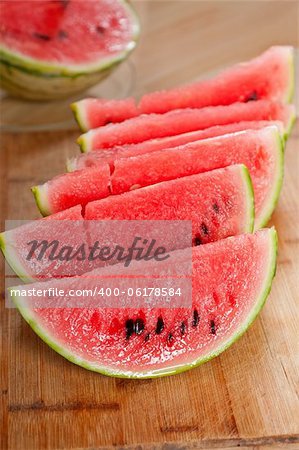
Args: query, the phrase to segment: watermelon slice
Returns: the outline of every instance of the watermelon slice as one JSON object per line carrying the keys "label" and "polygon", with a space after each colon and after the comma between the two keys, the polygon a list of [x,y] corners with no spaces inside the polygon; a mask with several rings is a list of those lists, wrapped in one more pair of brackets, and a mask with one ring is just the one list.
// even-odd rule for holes
{"label": "watermelon slice", "polygon": [[42,215],[47,216],[79,204],[84,205],[89,202],[100,198],[104,198],[110,195],[110,169],[108,163],[103,165],[88,169],[60,175],[54,178],[48,182],[42,185],[32,187],[32,191],[34,195],[37,205]]}
{"label": "watermelon slice", "polygon": [[270,48],[258,57],[246,63],[239,64],[228,69],[217,76],[213,79],[165,91],[149,93],[143,96],[139,105],[141,113],[164,113],[174,109],[189,108],[200,108],[205,106],[226,105],[240,101],[243,102],[253,101],[261,99],[272,99],[283,102],[290,102],[293,96],[294,90],[294,51],[292,47],[282,46],[275,46]]}
{"label": "watermelon slice", "polygon": [[[109,182],[111,194],[116,195],[138,188],[174,179],[240,163],[245,164],[248,168],[253,181],[255,196],[256,217],[255,226],[258,228],[265,225],[270,217],[277,202],[283,178],[283,142],[276,127],[271,126],[260,130],[250,130],[192,142],[178,147],[162,150],[134,157],[118,159],[110,163],[111,173]],[[56,205],[62,208],[64,207],[64,195],[74,199],[84,206],[90,201],[92,194],[98,195],[98,199],[103,198],[99,195],[100,189],[91,193],[88,187],[76,190],[78,183],[73,184],[75,190],[72,198],[72,187],[65,183],[60,183],[60,176],[40,187],[36,187],[35,191],[39,198],[39,190],[48,194],[43,197],[47,209],[40,200],[38,205],[42,212],[54,209],[49,207],[52,198],[56,198]],[[103,166],[99,165],[93,168],[72,172],[73,180],[82,176],[85,171],[90,172]],[[66,179],[66,175],[61,175],[62,180]],[[107,182],[105,177],[105,187]],[[108,166],[105,162],[104,167]]]}
{"label": "watermelon slice", "polygon": [[255,199],[255,227],[259,228],[265,225],[269,219],[274,209],[278,199],[283,177],[283,144],[276,127],[269,127],[259,130],[242,132],[189,143],[183,146],[164,150],[129,158],[115,160],[111,177],[111,189],[113,194],[119,194],[134,189],[161,182],[234,164],[241,163],[247,165],[253,183]]}
{"label": "watermelon slice", "polygon": [[[17,307],[24,318],[38,335],[57,352],[72,362],[90,370],[117,377],[148,378],[169,375],[184,371],[203,363],[220,354],[242,335],[255,319],[269,294],[276,267],[276,234],[274,229],[266,229],[253,234],[247,234],[228,238],[224,240],[193,248],[192,263],[192,307],[183,309],[131,308],[94,309],[45,307],[49,304],[49,297],[42,298],[45,308],[31,308],[30,297],[20,295],[18,289],[65,289],[82,289],[82,278],[60,280],[12,288],[11,294]],[[98,278],[93,276],[85,281],[91,290],[98,285]]]}
{"label": "watermelon slice", "polygon": [[265,100],[261,100],[256,102],[242,103],[237,103],[227,106],[220,106],[208,107],[200,109],[186,109],[170,111],[169,113],[144,115],[128,120],[118,124],[111,124],[89,131],[78,138],[78,142],[83,152],[101,148],[110,148],[118,145],[133,144],[140,143],[150,139],[159,138],[178,135],[192,131],[201,130],[218,125],[227,125],[235,122],[267,120],[275,120],[282,121],[286,131],[286,135],[288,135],[295,119],[295,111],[293,105],[286,105]]}
{"label": "watermelon slice", "polygon": [[221,72],[215,77],[206,81],[201,81],[165,91],[149,93],[143,96],[138,106],[129,99],[130,106],[125,112],[123,109],[124,101],[114,102],[112,112],[110,102],[106,103],[99,99],[89,99],[73,104],[73,109],[80,128],[84,131],[104,125],[106,120],[113,122],[119,122],[120,117],[124,120],[134,117],[139,113],[164,113],[174,109],[189,108],[199,108],[209,106],[224,105],[261,99],[273,99],[284,102],[290,102],[293,96],[294,84],[294,52],[292,47],[276,46],[271,48],[256,58],[244,63],[235,65],[226,70]]}
{"label": "watermelon slice", "polygon": [[[34,240],[40,241],[45,240],[51,242],[55,239],[59,238],[60,242],[66,245],[73,245],[75,237],[74,232],[81,237],[82,241],[87,240],[85,226],[83,219],[81,206],[74,207],[42,219],[27,223],[18,227],[0,234],[0,247],[8,263],[14,272],[25,282],[29,282],[57,277],[66,276],[71,276],[91,270],[91,266],[89,262],[65,264],[62,268],[61,262],[47,258],[42,258],[38,264],[36,264],[36,259],[27,260],[27,256],[29,251],[28,243]],[[76,221],[72,225],[72,231],[67,221]]]}
{"label": "watermelon slice", "polygon": [[165,149],[179,146],[191,142],[199,140],[247,130],[260,129],[269,126],[276,126],[279,130],[282,138],[284,134],[283,123],[278,121],[253,121],[251,122],[242,122],[219,126],[216,126],[202,130],[185,133],[175,136],[149,140],[138,144],[133,144],[116,147],[109,149],[89,152],[67,160],[67,171],[71,172],[77,170],[94,167],[106,162],[111,163],[117,159],[130,157]]}
{"label": "watermelon slice", "polygon": [[99,0],[95,1],[75,0],[59,1],[44,0],[38,2],[34,0],[4,1],[1,11],[0,47],[1,57],[0,72],[4,88],[22,96],[35,99],[56,98],[80,91],[104,78],[119,63],[126,58],[135,46],[139,31],[138,20],[132,8],[125,0]]}
{"label": "watermelon slice", "polygon": [[228,236],[238,234],[252,230],[254,218],[253,191],[248,171],[242,164],[229,167],[153,185],[148,187],[87,204],[84,217],[88,220],[192,220],[192,235],[193,241],[196,245],[221,239]]}

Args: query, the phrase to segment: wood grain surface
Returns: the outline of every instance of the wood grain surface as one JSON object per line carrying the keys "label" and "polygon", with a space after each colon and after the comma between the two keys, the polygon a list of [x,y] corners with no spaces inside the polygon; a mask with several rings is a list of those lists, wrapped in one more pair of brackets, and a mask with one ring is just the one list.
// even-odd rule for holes
{"label": "wood grain surface", "polygon": [[[225,353],[205,365],[183,374],[158,380],[132,381],[108,378],[85,370],[66,361],[41,341],[15,310],[7,310],[1,300],[0,376],[1,402],[0,448],[13,450],[122,448],[143,449],[234,449],[242,447],[253,450],[299,448],[298,362],[298,290],[299,268],[298,258],[299,242],[298,218],[299,196],[298,182],[299,128],[297,123],[286,148],[284,188],[272,221],[279,233],[279,264],[272,291],[264,309],[249,331]],[[140,44],[133,57],[137,73],[135,93],[171,86],[191,80],[236,61],[252,57],[274,43],[298,45],[298,2],[258,2],[142,1],[135,3],[142,19],[143,33]],[[65,158],[78,152],[75,142],[78,132],[65,130],[58,132],[2,134],[0,157],[0,209],[3,229],[5,219],[33,219],[39,216],[29,189],[31,185],[42,182],[64,170]],[[2,298],[5,292],[2,276]]]}

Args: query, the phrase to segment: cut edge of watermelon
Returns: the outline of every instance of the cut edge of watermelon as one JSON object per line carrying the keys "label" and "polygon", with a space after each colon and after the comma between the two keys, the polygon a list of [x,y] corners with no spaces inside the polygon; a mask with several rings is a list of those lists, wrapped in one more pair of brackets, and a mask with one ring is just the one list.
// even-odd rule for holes
{"label": "cut edge of watermelon", "polygon": [[289,107],[289,116],[287,121],[285,125],[285,129],[284,138],[286,142],[291,133],[293,127],[296,121],[297,116],[296,113],[296,108],[294,104],[290,104]]}
{"label": "cut edge of watermelon", "polygon": [[254,189],[251,177],[248,168],[243,164],[238,164],[241,168],[242,174],[243,180],[244,178],[244,183],[246,187],[247,213],[245,230],[250,233],[253,232],[255,220],[255,216],[254,193]]}
{"label": "cut edge of watermelon", "polygon": [[256,216],[254,229],[256,230],[262,228],[267,225],[268,222],[278,202],[280,193],[282,187],[284,174],[284,155],[285,141],[281,136],[276,126],[272,126],[268,128],[272,128],[273,138],[274,143],[273,145],[275,152],[274,156],[276,164],[276,171],[272,178],[271,183],[272,188],[269,196],[265,205],[263,209],[263,213],[257,218]]}
{"label": "cut edge of watermelon", "polygon": [[[264,282],[260,289],[260,293],[250,313],[247,318],[238,328],[235,333],[222,343],[222,345],[215,350],[187,364],[174,366],[147,372],[136,372],[115,370],[106,366],[99,366],[75,355],[63,347],[47,332],[42,328],[36,320],[33,312],[28,307],[24,306],[24,298],[20,298],[11,294],[14,303],[25,320],[40,338],[55,351],[66,359],[88,370],[112,377],[137,379],[154,378],[178,374],[207,362],[223,352],[241,337],[254,321],[262,308],[270,292],[273,279],[276,271],[277,251],[277,233],[273,227],[268,230],[269,248],[270,254],[268,266],[265,270],[267,274]],[[226,239],[233,239],[232,236]]]}
{"label": "cut edge of watermelon", "polygon": [[94,130],[88,130],[88,131],[78,137],[76,142],[79,146],[81,153],[87,153],[91,151],[92,151],[92,133],[90,133]]}
{"label": "cut edge of watermelon", "polygon": [[9,232],[0,233],[0,248],[4,256],[6,261],[18,277],[25,283],[30,283],[38,281],[30,275],[30,274],[27,270],[21,263],[21,261],[18,255],[14,249],[15,247],[13,241],[9,239]]}
{"label": "cut edge of watermelon", "polygon": [[122,4],[131,18],[133,26],[131,39],[128,43],[126,49],[112,57],[103,58],[98,62],[86,64],[65,64],[41,62],[36,59],[26,56],[21,53],[11,50],[0,44],[0,53],[4,64],[14,67],[22,71],[36,74],[37,75],[49,77],[50,76],[59,76],[72,78],[81,75],[102,71],[124,60],[132,51],[136,46],[140,33],[140,28],[139,19],[134,9],[130,3],[125,0],[119,0]]}
{"label": "cut edge of watermelon", "polygon": [[88,123],[86,115],[86,111],[85,108],[79,107],[78,102],[75,102],[71,104],[70,107],[73,113],[75,119],[79,127],[82,132],[87,132],[88,130]]}
{"label": "cut edge of watermelon", "polygon": [[66,158],[66,168],[67,172],[73,172],[77,170],[78,170],[76,161],[76,157]]}
{"label": "cut edge of watermelon", "polygon": [[49,200],[47,187],[47,183],[44,184],[31,187],[31,190],[34,196],[36,203],[37,206],[40,212],[44,217],[49,215],[53,213],[53,212],[49,203]]}
{"label": "cut edge of watermelon", "polygon": [[294,47],[290,46],[286,47],[285,52],[287,53],[287,57],[289,70],[289,79],[288,90],[285,97],[284,101],[287,103],[291,103],[294,97],[295,91],[295,51]]}

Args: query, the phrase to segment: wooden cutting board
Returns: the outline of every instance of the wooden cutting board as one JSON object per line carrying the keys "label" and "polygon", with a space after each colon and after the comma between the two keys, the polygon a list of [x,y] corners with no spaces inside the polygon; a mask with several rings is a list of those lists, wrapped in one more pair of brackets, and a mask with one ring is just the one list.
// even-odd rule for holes
{"label": "wooden cutting board", "polygon": [[[135,381],[117,380],[89,372],[66,361],[43,343],[22,319],[16,310],[7,310],[1,300],[0,380],[1,398],[1,413],[0,448],[13,450],[117,448],[154,449],[239,448],[258,449],[299,448],[298,428],[299,408],[297,392],[298,382],[298,287],[299,272],[298,253],[299,242],[298,219],[299,194],[298,183],[299,128],[298,123],[287,146],[285,157],[285,180],[282,194],[272,222],[278,230],[279,242],[278,270],[269,299],[264,309],[249,331],[224,354],[203,366],[183,374],[158,380]],[[137,7],[142,18],[144,34],[133,59],[137,70],[136,93],[182,83],[237,60],[248,59],[274,43],[297,45],[298,2],[157,2],[138,2]],[[39,216],[29,189],[33,185],[44,181],[63,171],[65,158],[78,152],[75,142],[78,131],[67,131],[58,132],[7,134],[1,136],[0,169],[0,205],[3,229],[5,219],[33,219]]]}

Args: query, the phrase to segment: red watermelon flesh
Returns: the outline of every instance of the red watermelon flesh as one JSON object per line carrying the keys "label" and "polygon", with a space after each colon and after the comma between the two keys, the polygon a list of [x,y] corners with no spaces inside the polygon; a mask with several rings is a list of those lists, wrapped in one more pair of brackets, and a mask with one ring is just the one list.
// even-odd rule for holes
{"label": "red watermelon flesh", "polygon": [[40,246],[29,260],[27,259],[29,252],[32,247],[28,244],[36,240],[39,243],[46,240],[49,244],[57,239],[60,247],[70,245],[74,247],[77,243],[79,236],[80,242],[87,242],[86,225],[83,219],[81,206],[74,207],[41,219],[25,223],[23,221],[15,228],[0,234],[0,246],[8,263],[16,274],[25,281],[30,281],[48,279],[59,277],[73,276],[91,270],[93,265],[88,261],[79,261],[75,260],[67,262],[49,258],[53,245],[50,245],[43,258],[39,259]]}
{"label": "red watermelon flesh", "polygon": [[173,179],[207,171],[222,167],[241,163],[247,166],[253,183],[255,198],[255,224],[257,228],[266,224],[276,204],[281,186],[283,173],[283,145],[276,127],[268,127],[263,129],[248,131],[192,142],[179,147],[159,151],[134,157],[115,160],[111,180],[112,194],[119,194],[134,189]]}
{"label": "red watermelon flesh", "polygon": [[139,106],[141,113],[164,113],[174,109],[189,108],[199,108],[207,106],[226,105],[238,102],[245,102],[263,99],[272,99],[284,102],[289,102],[292,98],[294,86],[294,61],[293,48],[285,46],[274,46],[256,58],[246,63],[239,64],[229,68],[210,80],[202,81],[185,86],[164,91],[150,93],[143,96],[140,102]]}
{"label": "red watermelon flesh", "polygon": [[121,2],[117,0],[102,0],[92,1],[78,0],[38,1],[4,1],[1,10],[1,29],[0,38],[4,50],[13,51],[20,57],[47,63],[56,67],[60,65],[73,67],[84,65],[95,65],[106,58],[110,58],[128,50],[134,36],[136,23],[131,12],[125,2]]}
{"label": "red watermelon flesh", "polygon": [[[254,203],[252,186],[247,167],[240,165],[179,179],[142,189],[119,196],[110,196],[108,201],[90,202],[84,211],[78,206],[47,218],[31,222],[0,235],[0,243],[5,256],[13,269],[21,278],[30,280],[57,277],[74,276],[104,265],[116,263],[114,259],[88,258],[87,249],[98,241],[102,247],[114,248],[117,244],[128,249],[137,236],[147,236],[152,240],[160,241],[167,250],[179,249],[214,241],[228,236],[252,231],[254,219]],[[41,260],[38,257],[40,250],[36,250],[33,257],[27,259],[29,250],[28,243],[33,240],[52,242],[57,239],[58,250],[54,251],[55,255],[73,255],[80,247],[85,246],[84,255],[81,251],[72,258],[51,258],[52,244],[44,253]],[[167,220],[169,225],[158,222]],[[60,219],[73,219],[68,222]]]}
{"label": "red watermelon flesh", "polygon": [[[116,159],[110,166],[111,174],[102,180],[98,178],[96,170],[107,170],[108,164],[100,165],[94,168],[84,169],[70,173],[73,177],[71,186],[66,175],[55,178],[44,185],[34,188],[38,206],[43,213],[52,209],[52,199],[55,198],[55,204],[64,209],[64,198],[69,198],[81,204],[85,205],[92,200],[100,199],[108,196],[106,189],[109,183],[109,194],[117,195],[131,190],[161,182],[240,163],[248,166],[253,182],[255,193],[256,215],[256,227],[264,225],[271,215],[278,199],[283,175],[283,144],[277,128],[273,126],[258,130],[250,130],[197,141],[177,147],[128,158]],[[89,187],[88,182],[89,173],[95,173],[97,190],[93,190]],[[82,177],[86,182],[84,189],[81,188],[80,181]],[[102,189],[97,186],[101,183],[105,184]]]}
{"label": "red watermelon flesh", "polygon": [[110,169],[108,164],[103,164],[97,167],[65,174],[57,176],[48,182],[42,185],[33,187],[32,190],[39,208],[43,215],[49,215],[63,210],[79,204],[83,206],[89,202],[100,198],[104,198],[110,195]]}
{"label": "red watermelon flesh", "polygon": [[153,185],[148,187],[94,202],[89,203],[85,210],[85,220],[192,220],[192,237],[194,245],[221,239],[228,236],[243,233],[252,229],[254,217],[253,196],[251,182],[246,168],[242,164],[201,174],[191,176]]}
{"label": "red watermelon flesh", "polygon": [[237,103],[227,106],[220,106],[208,107],[200,109],[188,109],[176,110],[163,114],[157,114],[143,115],[123,122],[118,124],[110,124],[103,127],[92,130],[80,136],[77,142],[80,144],[82,151],[87,152],[99,148],[111,148],[120,145],[140,143],[150,139],[160,138],[178,135],[192,131],[201,130],[218,125],[225,125],[237,122],[267,120],[282,121],[287,134],[289,132],[295,116],[294,106],[282,104],[265,100],[246,103]]}
{"label": "red watermelon flesh", "polygon": [[[128,119],[142,113],[164,113],[174,109],[191,108],[199,108],[208,106],[225,105],[240,102],[253,101],[263,99],[274,99],[278,101],[287,102],[291,100],[294,86],[294,63],[293,48],[285,46],[276,46],[271,48],[256,58],[245,63],[234,65],[228,69],[221,72],[215,77],[205,81],[200,81],[177,88],[146,94],[142,97],[139,106],[136,102],[122,115],[124,101],[118,101],[114,103],[115,113],[111,116],[111,122],[118,122],[119,120],[114,120],[114,114],[118,118],[117,110],[121,111],[122,120]],[[75,103],[74,108],[76,118],[83,132],[98,127],[104,124],[103,118],[110,116],[110,104],[98,99],[91,102],[87,99],[86,101]]]}
{"label": "red watermelon flesh", "polygon": [[191,142],[199,140],[247,130],[260,129],[269,126],[277,126],[282,137],[284,130],[283,123],[278,121],[251,121],[228,124],[229,125],[216,126],[202,130],[195,131],[174,136],[150,140],[137,144],[126,145],[104,150],[100,149],[72,158],[67,161],[67,168],[69,172],[90,167],[94,167],[105,162],[112,163],[115,159],[126,158],[165,149],[179,146]]}
{"label": "red watermelon flesh", "polygon": [[[16,288],[12,295],[17,306],[25,319],[39,336],[56,351],[69,360],[88,369],[113,376],[143,378],[173,374],[193,367],[215,357],[242,335],[258,314],[268,296],[275,271],[276,259],[276,235],[274,229],[229,238],[202,246],[193,248],[192,265],[192,307],[183,309],[131,308],[92,309],[47,307],[40,309],[30,308],[30,297],[19,296]],[[63,288],[66,292],[70,289],[82,289],[82,279],[79,278],[27,285],[27,289]],[[87,280],[87,287],[91,289],[98,286],[98,278],[92,277]],[[41,298],[45,305],[49,305],[49,298]]]}

